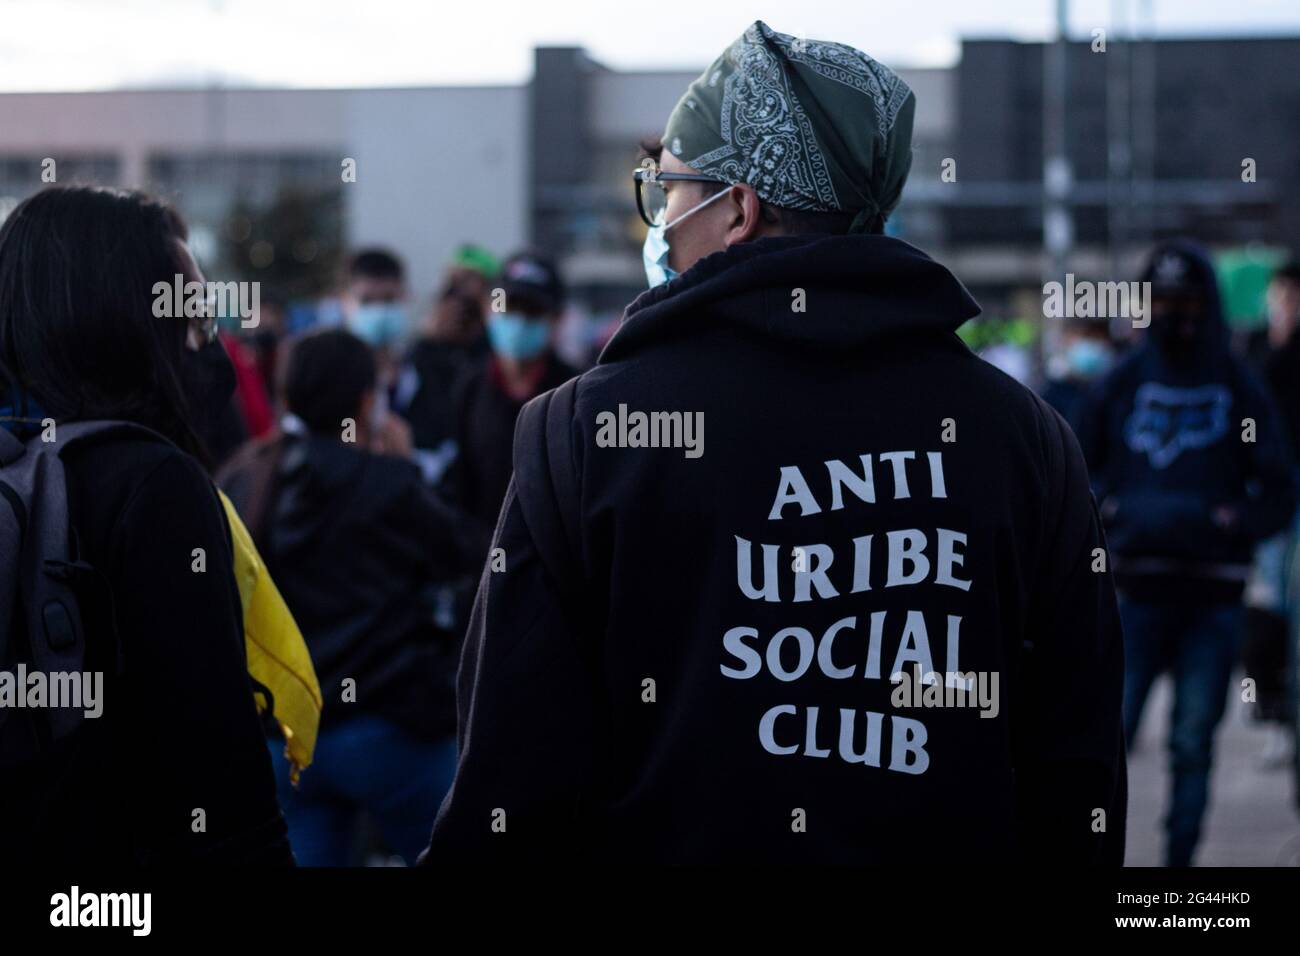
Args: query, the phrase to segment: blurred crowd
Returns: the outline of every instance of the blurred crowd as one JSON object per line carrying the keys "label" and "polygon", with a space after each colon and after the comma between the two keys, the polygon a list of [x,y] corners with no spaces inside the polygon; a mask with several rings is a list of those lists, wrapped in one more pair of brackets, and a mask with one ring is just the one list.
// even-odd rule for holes
{"label": "blurred crowd", "polygon": [[[525,250],[504,260],[468,243],[456,251],[428,314],[416,320],[401,258],[390,250],[372,248],[355,251],[318,328],[288,338],[281,308],[264,308],[259,326],[245,334],[233,323],[220,337],[235,374],[235,398],[207,423],[209,448],[217,449],[220,482],[240,508],[309,642],[323,685],[382,666],[384,713],[339,720],[328,703],[314,770],[302,788],[280,788],[300,862],[341,863],[358,858],[358,821],[367,814],[389,838],[384,845],[409,860],[427,836],[428,808],[438,804],[454,776],[454,656],[510,477],[513,424],[522,404],[578,373],[556,350],[566,306],[565,285],[553,262]],[[1126,636],[1125,733],[1132,745],[1152,682],[1164,672],[1174,677],[1168,863],[1190,863],[1207,805],[1214,738],[1236,667],[1244,664],[1252,715],[1267,732],[1260,762],[1277,769],[1294,768],[1296,710],[1290,670],[1298,652],[1293,614],[1294,483],[1300,435],[1300,262],[1276,268],[1268,287],[1266,323],[1247,333],[1228,334],[1216,272],[1203,249],[1175,241],[1155,249],[1141,278],[1152,283],[1147,331],[1127,319],[1065,318],[1048,354],[1041,394],[1075,429],[1088,461],[1117,576]],[[339,436],[355,420],[365,465],[340,452]],[[384,562],[395,553],[454,555],[456,560]],[[1182,455],[1190,448],[1218,448],[1210,463]],[[1249,422],[1227,420],[1229,408],[1250,409]],[[432,528],[446,547],[423,548]],[[446,695],[424,694],[430,674]],[[1260,492],[1247,501],[1234,490],[1245,484]],[[437,640],[416,639],[433,626]]]}
{"label": "blurred crowd", "polygon": [[333,688],[349,677],[365,685],[367,705],[353,709],[326,699],[312,772],[293,788],[285,757],[276,753],[280,797],[300,864],[345,865],[366,849],[362,819],[370,820],[390,851],[410,863],[427,839],[431,813],[449,788],[455,768],[454,686],[460,641],[510,477],[515,419],[524,403],[578,374],[558,353],[559,328],[567,313],[566,286],[553,262],[528,250],[503,258],[467,243],[456,250],[428,314],[415,320],[404,264],[398,254],[383,248],[359,249],[348,258],[335,299],[320,306],[316,326],[287,337],[283,310],[272,306],[246,335],[234,321],[219,334],[234,375],[233,397],[204,422],[219,482],[235,503],[310,646],[320,683]]}
{"label": "blurred crowd", "polygon": [[1109,319],[1067,319],[1043,395],[1071,424],[1081,442],[1106,532],[1125,630],[1125,737],[1132,748],[1152,683],[1169,673],[1175,689],[1168,744],[1172,785],[1165,825],[1167,864],[1191,864],[1208,803],[1214,739],[1239,664],[1246,672],[1240,690],[1248,712],[1267,733],[1259,760],[1265,767],[1296,772],[1296,713],[1294,670],[1298,650],[1292,560],[1295,548],[1297,451],[1300,445],[1300,263],[1291,262],[1275,270],[1267,289],[1267,321],[1260,329],[1233,337],[1227,332],[1219,280],[1206,252],[1190,242],[1168,242],[1155,250],[1141,278],[1150,284],[1149,327],[1135,337],[1129,320],[1119,340]]}
{"label": "blurred crowd", "polygon": [[[488,553],[511,478],[515,423],[524,404],[579,374],[558,349],[569,305],[563,276],[549,258],[526,249],[503,258],[467,243],[456,250],[427,314],[417,317],[401,256],[384,248],[359,248],[348,257],[334,296],[317,308],[314,322],[289,334],[285,303],[266,299],[254,323],[216,316],[210,341],[185,350],[184,389],[197,456],[229,499],[305,641],[324,702],[308,774],[286,723],[268,722],[278,801],[298,863],[329,866],[388,860],[412,863],[427,843],[432,815],[452,786],[457,764],[456,686],[461,644],[482,572],[502,557]],[[1124,735],[1132,747],[1153,681],[1167,672],[1175,685],[1168,746],[1172,784],[1166,821],[1166,861],[1173,866],[1192,862],[1209,801],[1215,735],[1238,667],[1245,665],[1244,700],[1267,735],[1260,762],[1279,770],[1296,768],[1296,482],[1300,444],[1300,262],[1276,268],[1268,286],[1266,323],[1250,334],[1229,335],[1216,271],[1204,249],[1174,240],[1154,248],[1140,279],[1151,284],[1146,321],[1080,318],[1061,320],[1041,394],[1073,428],[1086,460],[1115,578],[1125,634]]]}
{"label": "blurred crowd", "polygon": [[[579,858],[584,848],[625,860],[889,863],[914,850],[917,831],[993,861],[1118,864],[1125,851],[1126,763],[1155,680],[1173,679],[1165,862],[1193,863],[1210,799],[1216,731],[1243,663],[1242,699],[1270,734],[1263,761],[1296,772],[1296,628],[1294,566],[1300,414],[1300,264],[1272,275],[1264,330],[1234,342],[1211,257],[1190,240],[1157,244],[1137,278],[1151,295],[1135,315],[1012,324],[1013,336],[1049,333],[1041,398],[957,341],[981,308],[954,273],[886,230],[911,166],[914,94],[889,68],[845,44],[788,37],[755,20],[686,91],[632,176],[647,283],[610,337],[562,334],[576,312],[557,264],[540,252],[457,248],[425,313],[398,251],[350,249],[332,293],[309,317],[267,292],[253,321],[170,300],[170,289],[209,288],[177,210],[144,192],[51,186],[21,202],[0,226],[0,539],[0,666],[105,677],[106,720],[0,702],[0,818],[17,857],[86,866],[193,861],[319,865],[456,860]],[[921,722],[894,712],[893,680],[914,662],[937,687],[925,615],[946,617],[948,688],[966,671],[1007,676],[1007,704],[973,718],[952,707]],[[857,620],[845,616],[815,637],[789,621],[815,589],[871,615],[863,681],[832,661],[831,640]],[[584,427],[631,406],[668,422],[710,418],[710,455],[638,453],[681,443]],[[804,542],[853,540],[853,580],[832,584],[832,546]],[[889,540],[888,578],[875,592],[869,570],[872,536]],[[881,672],[882,629],[906,609],[892,670]],[[876,497],[871,443],[893,467],[895,495]],[[909,492],[905,461],[929,461],[931,495]],[[829,475],[833,503],[823,511],[800,467]],[[761,544],[763,587],[754,587],[753,541]],[[934,437],[961,416],[963,441]],[[791,574],[797,595],[784,607],[780,579]]]}

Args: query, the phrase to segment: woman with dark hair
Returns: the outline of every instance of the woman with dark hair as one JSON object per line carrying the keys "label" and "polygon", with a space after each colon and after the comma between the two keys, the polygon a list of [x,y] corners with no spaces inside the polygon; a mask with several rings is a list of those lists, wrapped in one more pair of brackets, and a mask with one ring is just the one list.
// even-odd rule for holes
{"label": "woman with dark hair", "polygon": [[208,317],[185,318],[185,309],[156,309],[158,283],[204,281],[187,245],[187,229],[174,209],[142,194],[83,187],[45,189],[18,206],[0,227],[0,426],[27,440],[50,418],[59,426],[74,421],[125,420],[156,432],[115,433],[68,446],[64,454],[70,523],[80,562],[75,588],[85,642],[85,671],[103,673],[102,713],[0,786],[0,823],[7,854],[18,860],[90,864],[293,863],[248,675],[229,523],[204,467],[205,451],[194,426],[195,414],[229,401],[233,377]]}

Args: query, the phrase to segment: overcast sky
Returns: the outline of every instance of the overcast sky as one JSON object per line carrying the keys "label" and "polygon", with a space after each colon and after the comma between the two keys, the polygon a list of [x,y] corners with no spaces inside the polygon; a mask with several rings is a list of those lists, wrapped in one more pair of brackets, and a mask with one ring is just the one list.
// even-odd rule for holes
{"label": "overcast sky", "polygon": [[[244,86],[334,87],[520,83],[531,73],[531,48],[541,44],[582,45],[600,62],[619,69],[702,68],[755,18],[784,33],[849,43],[894,66],[935,66],[955,63],[961,37],[1044,38],[1053,24],[1055,0],[714,0],[705,4],[683,0],[249,0],[0,0],[0,92],[34,90],[94,90],[142,86],[193,86],[215,82]],[[1071,0],[1071,33],[1086,38],[1096,27],[1116,32],[1125,24],[1148,25],[1161,36],[1300,34],[1300,1],[1279,0]]]}

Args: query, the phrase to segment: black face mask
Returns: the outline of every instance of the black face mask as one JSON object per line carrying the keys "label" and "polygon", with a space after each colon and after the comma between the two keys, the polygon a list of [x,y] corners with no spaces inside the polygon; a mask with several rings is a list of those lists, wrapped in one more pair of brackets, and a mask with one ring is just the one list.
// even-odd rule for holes
{"label": "black face mask", "polygon": [[1205,318],[1179,310],[1166,312],[1152,323],[1151,331],[1160,348],[1171,353],[1186,353],[1195,350],[1203,337]]}
{"label": "black face mask", "polygon": [[183,350],[182,363],[182,382],[191,414],[198,422],[211,422],[228,406],[236,387],[236,373],[220,340],[212,340],[196,351],[187,348]]}

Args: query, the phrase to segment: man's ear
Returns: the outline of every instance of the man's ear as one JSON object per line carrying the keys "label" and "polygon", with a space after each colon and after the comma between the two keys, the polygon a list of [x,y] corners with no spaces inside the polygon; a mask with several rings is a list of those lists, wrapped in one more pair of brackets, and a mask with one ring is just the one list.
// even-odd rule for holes
{"label": "man's ear", "polygon": [[763,227],[761,202],[753,188],[747,185],[739,184],[730,187],[728,198],[723,201],[726,206],[729,217],[727,232],[724,237],[725,246],[729,247],[734,244],[754,240],[762,234]]}

